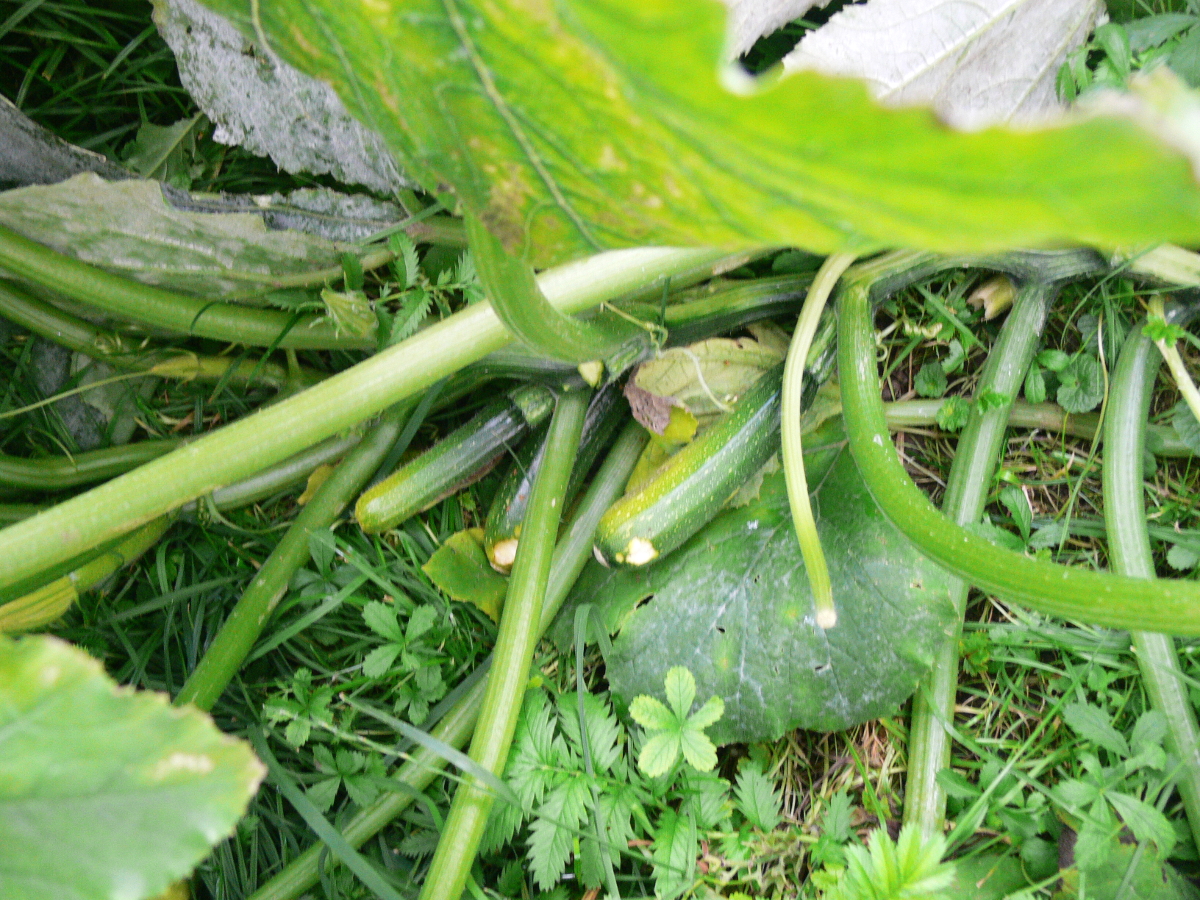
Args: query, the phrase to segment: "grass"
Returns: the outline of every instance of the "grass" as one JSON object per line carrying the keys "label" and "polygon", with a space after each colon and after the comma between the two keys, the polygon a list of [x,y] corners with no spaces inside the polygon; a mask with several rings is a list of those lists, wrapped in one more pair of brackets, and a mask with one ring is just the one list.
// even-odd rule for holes
{"label": "grass", "polygon": [[[232,733],[261,732],[289,778],[318,799],[336,828],[383,783],[385,762],[396,758],[397,735],[363,710],[422,721],[484,657],[495,636],[495,625],[475,607],[446,600],[420,569],[447,536],[481,523],[500,476],[499,470],[380,539],[369,539],[344,520],[317,544],[313,562],[297,574],[252,656],[212,712],[219,726]],[[969,859],[999,852],[1017,858],[1032,878],[1049,879],[1075,820],[1066,812],[1057,786],[1087,778],[1091,757],[1112,767],[1111,752],[1065,722],[1066,709],[1087,703],[1128,739],[1148,706],[1127,636],[1059,622],[975,594],[964,633],[950,807],[956,853]],[[174,694],[297,508],[296,490],[214,517],[178,521],[152,552],[74,608],[54,631],[91,651],[120,682]],[[877,826],[898,830],[906,761],[906,717],[898,714],[833,735],[795,731],[772,743],[722,748],[717,772],[731,781],[745,759],[760,763],[780,794],[782,823],[770,833],[749,829],[740,844],[714,829],[698,862],[699,882],[728,894],[792,896],[812,868],[838,857],[841,842]],[[119,159],[143,123],[165,125],[194,114],[167,50],[148,21],[148,6],[61,0],[21,5],[0,22],[0,89],[35,119],[64,137]],[[947,373],[947,394],[969,393],[996,327],[966,302],[977,278],[951,277],[906,292],[890,303],[884,327],[888,399],[912,398],[921,367],[956,356],[951,340],[963,347],[963,366]],[[1024,491],[1035,523],[1093,520],[1100,512],[1102,447],[1046,432],[1013,433],[987,508],[991,523],[1024,540],[999,491],[1010,484]],[[242,899],[312,842],[310,829],[276,790],[262,790],[233,837],[200,866],[191,884],[196,898]],[[270,397],[230,386],[160,385],[137,401],[138,437],[197,434],[244,415]],[[1067,290],[1043,337],[1043,347],[1074,356],[1087,348],[1090,316],[1104,322],[1104,358],[1111,365],[1120,332],[1144,295],[1121,278]],[[362,850],[403,891],[419,886],[454,784],[440,779],[405,814]],[[308,185],[239,150],[216,146],[207,130],[195,148],[194,190],[266,191]],[[1150,520],[1173,530],[1198,528],[1200,472],[1192,460],[1158,460],[1147,478]],[[0,451],[23,456],[57,455],[82,450],[59,405],[0,421]],[[409,622],[414,604],[436,610],[436,624],[380,675],[364,676],[363,664],[385,641],[364,616],[381,604]],[[0,364],[9,375],[0,394],[0,414],[39,400],[36,342],[12,330],[0,330]],[[900,444],[914,477],[937,501],[954,451],[954,439],[933,426],[905,433]],[[525,835],[483,856],[476,881],[486,888],[504,887],[506,897],[537,895],[524,870]],[[594,690],[606,688],[602,662],[595,651],[581,661],[546,653],[536,663],[545,687],[558,695],[574,690],[577,664]],[[1069,530],[1048,549],[1061,561],[1104,567],[1104,542]],[[416,439],[424,447],[468,416],[481,396],[433,416]],[[328,868],[316,896],[350,898],[369,896],[343,866]],[[618,868],[622,885],[647,890],[650,869],[636,843]],[[1139,769],[1112,781],[1112,787],[1158,800],[1156,777]],[[1200,698],[1200,642],[1181,642],[1181,658],[1195,697]],[[1200,856],[1183,826],[1172,859],[1195,876]],[[1154,421],[1167,422],[1176,397],[1170,384],[1159,384]],[[328,372],[343,367],[349,356],[302,354],[305,363]],[[646,813],[653,819],[682,800],[670,792]],[[1166,541],[1155,545],[1160,574],[1171,575]],[[1163,809],[1178,827],[1183,813],[1169,800]],[[1048,880],[1032,896],[1050,897],[1055,886]],[[562,897],[583,894],[570,880]]]}

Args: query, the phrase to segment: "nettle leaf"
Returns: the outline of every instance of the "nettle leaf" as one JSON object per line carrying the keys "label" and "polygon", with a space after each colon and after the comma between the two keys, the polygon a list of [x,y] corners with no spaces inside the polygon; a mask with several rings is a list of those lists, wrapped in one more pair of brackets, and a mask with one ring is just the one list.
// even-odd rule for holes
{"label": "nettle leaf", "polygon": [[1105,9],[1099,0],[979,0],[967,4],[945,0],[874,0],[863,5],[853,5],[834,15],[824,27],[807,34],[785,61],[785,67],[815,69],[827,74],[865,78],[874,96],[889,105],[900,106],[930,103],[941,118],[960,128],[978,128],[997,123],[1043,121],[1061,111],[1055,94],[1056,74],[1070,51],[1082,44]]}
{"label": "nettle leaf", "polygon": [[1059,404],[1069,413],[1083,413],[1092,410],[1104,399],[1104,375],[1098,360],[1087,354],[1081,354],[1073,359],[1059,374],[1060,384],[1056,397]]}
{"label": "nettle leaf", "polygon": [[671,666],[686,666],[696,677],[698,696],[716,695],[724,699],[725,715],[708,730],[714,742],[773,740],[794,727],[834,730],[890,713],[912,692],[954,619],[943,571],[918,555],[884,519],[866,491],[848,453],[842,451],[814,497],[819,532],[831,573],[840,624],[826,632],[816,627],[810,588],[794,532],[782,475],[767,476],[758,500],[724,513],[674,553],[654,565],[634,570],[608,570],[590,563],[564,608],[566,629],[555,628],[555,640],[568,635],[573,608],[579,602],[591,602],[616,638],[606,664],[613,691],[628,699],[657,692]]}
{"label": "nettle leaf", "polygon": [[1195,453],[1200,453],[1200,422],[1184,400],[1179,400],[1172,409],[1171,414],[1172,426],[1180,440]]}
{"label": "nettle leaf", "polygon": [[[1106,246],[1200,241],[1200,191],[1185,153],[1169,148],[1125,115],[1079,117],[1047,130],[953,133],[925,109],[884,110],[860,82],[801,71],[756,83],[731,63],[722,68],[726,44],[724,10],[715,2],[697,4],[666,0],[562,0],[551,5],[524,0],[411,0],[397,16],[390,5],[345,4],[332,0],[281,0],[255,6],[272,49],[304,72],[331,83],[351,113],[383,135],[407,172],[444,197],[449,187],[510,249],[539,267],[607,248],[642,245],[747,247],[800,246],[813,251],[894,246],[963,251],[1066,242]],[[205,0],[250,34],[251,0]],[[1170,104],[1150,110],[1132,95],[1127,102],[1152,127],[1169,128]]]}
{"label": "nettle leaf", "polygon": [[193,709],[174,709],[165,695],[121,689],[105,675],[100,663],[62,641],[44,636],[15,641],[0,638],[0,896],[28,900],[93,900],[100,897],[136,900],[157,896],[186,874],[233,830],[265,772],[245,744],[219,732],[209,717]]}

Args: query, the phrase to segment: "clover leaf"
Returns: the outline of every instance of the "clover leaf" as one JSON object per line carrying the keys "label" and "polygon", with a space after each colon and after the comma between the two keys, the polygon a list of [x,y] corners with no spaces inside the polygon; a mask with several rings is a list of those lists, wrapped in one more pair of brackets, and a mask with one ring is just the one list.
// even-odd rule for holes
{"label": "clover leaf", "polygon": [[649,778],[665,774],[675,763],[681,752],[688,763],[699,771],[710,771],[716,766],[716,747],[703,731],[723,716],[724,704],[720,697],[713,696],[692,714],[691,709],[695,699],[696,687],[692,673],[686,667],[673,667],[667,673],[665,680],[666,697],[670,708],[654,698],[642,694],[634,698],[629,708],[630,714],[636,722],[646,729],[648,738],[639,755],[638,766]]}

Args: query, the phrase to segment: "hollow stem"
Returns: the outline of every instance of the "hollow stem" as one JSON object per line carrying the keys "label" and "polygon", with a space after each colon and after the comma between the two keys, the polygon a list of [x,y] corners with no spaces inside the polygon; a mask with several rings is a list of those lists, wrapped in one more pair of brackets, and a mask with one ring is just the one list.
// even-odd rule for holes
{"label": "hollow stem", "polygon": [[[980,520],[1002,446],[1012,398],[1020,388],[1032,361],[1054,290],[1045,284],[1029,283],[1019,289],[1008,317],[980,375],[976,394],[990,392],[1008,399],[1006,403],[982,413],[974,408],[956,446],[942,507],[946,517],[962,527]],[[957,614],[953,628],[937,651],[931,672],[919,685],[913,699],[909,736],[909,756],[903,823],[916,825],[926,836],[941,835],[945,817],[947,796],[935,778],[950,763],[951,737],[944,724],[953,721],[958,681],[959,642],[970,584],[958,577],[948,583],[948,594]]]}
{"label": "hollow stem", "polygon": [[[1102,439],[1096,432],[1101,418],[1095,413],[1069,414],[1062,407],[1052,403],[1031,404],[1017,399],[1010,406],[1008,425],[1012,427],[1047,430],[1087,440]],[[913,427],[936,426],[938,412],[947,400],[908,400],[885,403],[885,413],[890,430],[899,430]],[[1173,427],[1146,425],[1146,447],[1155,456],[1177,458],[1192,456],[1193,452],[1178,436]]]}
{"label": "hollow stem", "polygon": [[0,454],[0,486],[21,490],[46,492],[64,490],[114,477],[171,451],[184,443],[179,439],[160,439],[77,453],[71,456],[58,456],[30,459]]}
{"label": "hollow stem", "polygon": [[[539,626],[539,635],[548,628],[592,553],[592,541],[596,526],[605,511],[621,494],[648,437],[644,429],[632,422],[618,436],[576,510],[570,524],[556,547]],[[307,849],[258,890],[249,900],[294,900],[318,883],[324,846],[318,842]],[[407,791],[384,794],[354,815],[342,830],[343,837],[354,847],[360,847],[411,805],[414,795]],[[439,721],[430,735],[443,743],[459,749],[466,743],[475,727],[487,683],[480,680]],[[448,761],[424,746],[415,746],[407,759],[391,776],[420,792],[429,786]]]}
{"label": "hollow stem", "polygon": [[[1112,377],[1104,430],[1105,454],[1103,473],[1104,512],[1112,569],[1133,578],[1155,579],[1155,572],[1147,527],[1142,475],[1143,434],[1151,403],[1158,361],[1150,339],[1134,328],[1121,350]],[[1151,706],[1163,714],[1167,724],[1166,749],[1180,762],[1175,783],[1182,799],[1194,839],[1200,844],[1200,732],[1173,640],[1165,634],[1132,630],[1131,638]]]}
{"label": "hollow stem", "polygon": [[246,345],[304,349],[373,349],[375,341],[340,333],[329,318],[310,316],[295,317],[287,313],[206,300],[129,280],[53,250],[0,225],[0,266],[14,274],[121,318],[179,333]]}
{"label": "hollow stem", "polygon": [[239,599],[174,700],[177,705],[191,704],[209,711],[236,673],[257,640],[268,618],[287,588],[293,575],[310,557],[309,536],[333,522],[372,475],[395,443],[412,404],[407,402],[387,411],[322,484],[301,511]]}
{"label": "hollow stem", "polygon": [[1123,629],[1151,629],[1175,634],[1200,635],[1200,584],[1171,580],[1153,582],[1052,564],[1001,548],[953,523],[939,512],[909,478],[889,436],[883,412],[872,325],[869,282],[854,281],[843,290],[840,301],[838,355],[844,413],[849,446],[870,493],[884,514],[919,550],[952,573],[985,590],[1051,615]]}
{"label": "hollow stem", "polygon": [[[0,530],[0,588],[89,549],[188,502],[258,472],[337,433],[426,388],[507,343],[508,335],[488,303],[481,301],[309,389],[204,436],[175,451],[26,520]],[[579,312],[606,300],[722,259],[714,251],[644,248],[608,253],[543,273],[540,283],[548,298],[563,312]]]}
{"label": "hollow stem", "polygon": [[72,315],[4,281],[0,281],[0,316],[47,340],[119,368],[186,380],[217,381],[223,380],[237,384],[260,385],[276,389],[307,386],[321,380],[322,374],[306,369],[292,372],[280,364],[264,359],[244,359],[186,353],[159,347],[126,347],[119,335],[105,332],[85,320]]}
{"label": "hollow stem", "polygon": [[[586,392],[574,391],[560,395],[551,423],[541,468],[535,482],[501,617],[482,706],[469,753],[470,758],[491,774],[502,775],[529,676],[565,493],[577,451],[588,399]],[[490,790],[470,777],[458,786],[420,895],[423,900],[460,900],[494,799]]]}
{"label": "hollow stem", "polygon": [[801,419],[803,412],[804,377],[813,340],[827,300],[839,278],[857,257],[851,253],[835,253],[826,258],[812,283],[795,328],[783,375],[781,423],[782,461],[793,522],[813,595],[816,623],[822,629],[833,628],[838,621],[827,563],[821,545],[811,504],[803,458]]}

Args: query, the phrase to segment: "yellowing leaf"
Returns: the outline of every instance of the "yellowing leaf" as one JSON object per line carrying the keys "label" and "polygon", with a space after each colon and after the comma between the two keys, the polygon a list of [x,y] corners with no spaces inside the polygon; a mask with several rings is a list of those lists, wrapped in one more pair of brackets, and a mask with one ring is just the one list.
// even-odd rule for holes
{"label": "yellowing leaf", "polygon": [[[1069,243],[1112,246],[1200,242],[1200,191],[1187,160],[1149,130],[1121,115],[1080,117],[1040,130],[952,131],[926,109],[883,109],[861,82],[803,71],[757,83],[726,61],[725,9],[717,2],[669,0],[407,0],[400,15],[393,4],[306,0],[253,4],[272,49],[298,68],[332,84],[350,112],[382,134],[406,171],[445,198],[448,189],[513,251],[540,267],[608,248],[645,245],[744,248],[793,245],[820,252],[900,246],[956,252]],[[252,36],[251,0],[205,0]]]}
{"label": "yellowing leaf", "polygon": [[500,575],[490,566],[483,548],[483,529],[474,528],[452,534],[423,566],[422,570],[437,587],[456,600],[473,604],[497,623],[508,587],[508,579]]}

